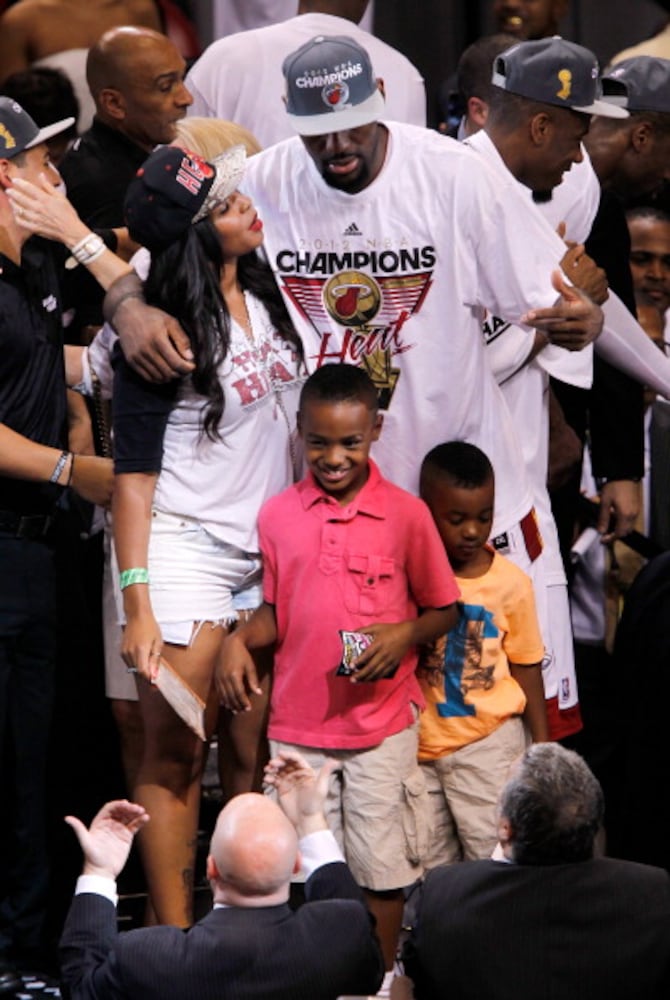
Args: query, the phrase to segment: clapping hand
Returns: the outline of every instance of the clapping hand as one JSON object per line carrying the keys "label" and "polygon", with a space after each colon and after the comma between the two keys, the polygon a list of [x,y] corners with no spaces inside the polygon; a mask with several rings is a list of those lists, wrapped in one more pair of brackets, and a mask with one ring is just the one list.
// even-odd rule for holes
{"label": "clapping hand", "polygon": [[288,750],[279,752],[277,756],[271,759],[265,769],[265,782],[276,789],[280,806],[295,827],[300,837],[315,831],[328,828],[323,812],[331,774],[339,766],[337,760],[327,759],[317,774],[300,753]]}
{"label": "clapping hand", "polygon": [[105,804],[96,815],[88,829],[76,816],[66,816],[65,821],[73,828],[84,854],[83,874],[100,876],[115,880],[125,865],[135,835],[150,818],[141,805],[124,800],[115,800]]}

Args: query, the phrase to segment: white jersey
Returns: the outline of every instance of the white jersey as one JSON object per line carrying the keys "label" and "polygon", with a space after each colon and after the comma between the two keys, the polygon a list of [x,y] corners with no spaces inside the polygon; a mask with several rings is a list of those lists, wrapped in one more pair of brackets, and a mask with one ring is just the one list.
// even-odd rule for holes
{"label": "white jersey", "polygon": [[[549,344],[529,365],[524,363],[529,351],[523,347],[527,339],[524,330],[512,328],[495,318],[488,317],[484,329],[488,360],[499,382],[516,427],[522,430],[520,440],[526,469],[533,492],[533,499],[544,544],[543,555],[547,584],[566,584],[566,579],[546,484],[549,434],[548,387],[549,376],[582,388],[590,387],[592,376],[592,347],[574,353]],[[488,135],[483,130],[468,138],[467,144],[484,157],[500,178],[511,178],[525,199],[536,207],[554,232],[561,221],[566,223],[566,238],[578,243],[583,242],[589,233],[599,205],[600,187],[586,150],[582,162],[573,166],[548,202],[534,204],[530,189],[515,180]]]}
{"label": "white jersey", "polygon": [[[550,306],[557,298],[550,279],[565,247],[537,213],[528,213],[514,178],[499,180],[473,151],[434,132],[390,122],[386,160],[376,179],[357,195],[328,187],[298,139],[288,140],[249,160],[243,187],[254,199],[266,226],[266,251],[305,346],[308,367],[344,361],[365,366],[379,388],[385,414],[382,435],[373,452],[385,476],[416,494],[421,459],[434,445],[456,437],[477,444],[490,456],[496,472],[495,534],[503,533],[528,513],[532,501],[517,437],[508,410],[485,358],[481,326],[486,306],[517,323],[528,308]],[[534,333],[525,327],[529,351]],[[528,216],[528,225],[518,225],[523,212]]]}
{"label": "white jersey", "polygon": [[188,73],[186,84],[194,98],[188,114],[228,119],[249,129],[264,147],[294,135],[282,100],[286,89],[281,67],[286,56],[317,35],[345,35],[353,38],[369,52],[375,74],[385,80],[386,118],[418,125],[426,125],[426,103],[424,82],[418,69],[400,52],[346,19],[326,14],[310,13],[293,17],[283,22],[221,38],[210,45]]}
{"label": "white jersey", "polygon": [[[558,698],[559,710],[571,710],[578,701],[566,578],[547,486],[549,431],[549,412],[548,395],[550,375],[576,386],[589,388],[592,376],[592,347],[573,353],[549,344],[529,365],[521,355],[523,347],[523,330],[508,329],[502,321],[489,318],[484,328],[488,359],[501,384],[503,393],[515,424],[521,431],[520,437],[525,465],[533,493],[533,500],[544,545],[542,559],[547,590],[545,594],[536,593],[538,613],[545,645],[542,677],[547,698]],[[536,205],[548,228],[555,232],[560,222],[566,223],[565,237],[580,244],[588,237],[599,204],[600,186],[587,154],[582,147],[583,161],[572,167],[549,201]],[[481,131],[466,140],[496,172],[500,180],[514,178],[488,135]],[[533,204],[531,190],[514,180],[527,203]]]}
{"label": "white jersey", "polygon": [[[289,19],[295,15],[299,0],[210,0],[211,14],[213,21],[213,37],[217,38],[234,33],[257,28]],[[360,23],[365,30],[372,31],[374,4],[371,0]]]}

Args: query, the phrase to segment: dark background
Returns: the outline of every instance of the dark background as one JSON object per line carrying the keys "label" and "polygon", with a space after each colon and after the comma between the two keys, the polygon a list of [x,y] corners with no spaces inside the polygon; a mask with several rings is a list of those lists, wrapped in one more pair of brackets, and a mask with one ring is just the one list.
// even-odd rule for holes
{"label": "dark background", "polygon": [[[490,14],[491,0],[375,0],[375,33],[408,56],[420,69],[425,79],[429,103],[429,122],[435,125],[435,95],[441,81],[452,73],[463,49],[482,34],[489,34],[494,30]],[[564,36],[593,50],[603,66],[613,54],[654,34],[667,18],[660,6],[650,0],[571,0],[570,13],[561,26]]]}

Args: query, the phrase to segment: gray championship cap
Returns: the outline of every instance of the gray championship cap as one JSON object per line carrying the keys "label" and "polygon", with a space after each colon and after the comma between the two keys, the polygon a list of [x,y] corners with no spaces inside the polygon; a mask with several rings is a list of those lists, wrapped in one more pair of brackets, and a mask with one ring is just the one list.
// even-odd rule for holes
{"label": "gray championship cap", "polygon": [[299,134],[309,136],[351,129],[377,121],[384,114],[384,98],[377,85],[368,53],[353,39],[347,36],[316,36],[284,59],[282,69],[286,82],[287,112],[292,125]]}
{"label": "gray championship cap", "polygon": [[629,115],[624,108],[601,98],[598,63],[593,53],[580,45],[567,41],[559,36],[517,43],[494,60],[492,83],[497,87],[531,100],[584,113],[623,119]]}
{"label": "gray championship cap", "polygon": [[71,117],[59,121],[40,129],[29,114],[13,99],[4,96],[0,98],[0,158],[11,159],[25,151],[34,147],[63,132],[74,124],[75,119]]}
{"label": "gray championship cap", "polygon": [[623,60],[605,73],[602,78],[603,97],[608,101],[632,112],[648,111],[653,112],[670,113],[670,60],[654,57],[641,55]]}

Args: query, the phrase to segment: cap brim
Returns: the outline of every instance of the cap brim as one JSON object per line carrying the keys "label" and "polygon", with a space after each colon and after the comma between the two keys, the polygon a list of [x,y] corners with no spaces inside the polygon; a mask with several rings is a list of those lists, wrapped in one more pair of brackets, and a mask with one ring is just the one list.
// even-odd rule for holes
{"label": "cap brim", "polygon": [[75,122],[75,117],[70,117],[59,121],[40,129],[34,139],[23,148],[30,149],[40,144],[44,143],[50,139],[71,127]]}
{"label": "cap brim", "polygon": [[246,151],[244,146],[240,144],[232,147],[211,161],[211,165],[215,168],[216,174],[214,181],[201,207],[193,218],[194,223],[205,217],[218,204],[222,203],[238,188],[244,174],[246,159]]}
{"label": "cap brim", "polygon": [[583,107],[573,107],[572,110],[583,113],[612,118],[617,119],[629,118],[629,111],[623,107],[607,100],[597,99],[591,105]]}
{"label": "cap brim", "polygon": [[348,130],[370,124],[379,120],[384,117],[385,103],[384,98],[380,90],[376,89],[373,95],[361,103],[332,112],[325,111],[321,114],[309,116],[304,116],[288,113],[288,117],[292,126],[298,134],[306,136],[319,135]]}

